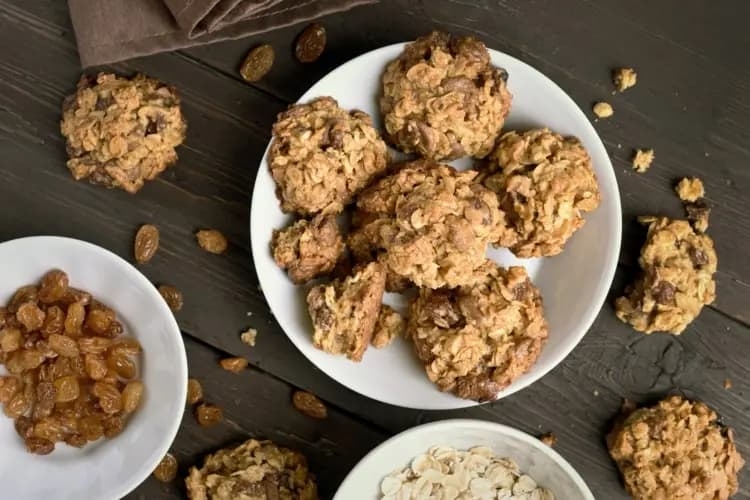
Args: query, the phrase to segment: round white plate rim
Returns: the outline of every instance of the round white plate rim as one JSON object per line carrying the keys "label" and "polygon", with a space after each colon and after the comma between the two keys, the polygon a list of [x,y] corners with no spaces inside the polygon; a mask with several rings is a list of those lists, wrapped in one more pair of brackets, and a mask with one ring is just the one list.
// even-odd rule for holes
{"label": "round white plate rim", "polygon": [[[581,320],[577,334],[568,336],[561,349],[548,364],[549,368],[540,373],[521,382],[516,381],[502,391],[501,399],[527,387],[540,379],[561,363],[580,342],[592,326],[604,303],[615,274],[621,246],[622,222],[619,216],[612,220],[617,241],[608,256],[604,276],[596,290],[597,299],[590,304]],[[298,339],[288,333],[285,321],[277,316],[263,286],[263,270],[257,266],[263,252],[269,252],[269,241],[260,241],[252,235],[262,233],[257,226],[261,221],[252,215],[259,213],[258,198],[255,193],[259,188],[264,169],[267,169],[267,159],[272,140],[268,144],[261,159],[254,183],[250,211],[251,253],[261,289],[272,313],[286,335],[300,352],[315,366],[328,376],[349,389],[361,394],[359,390],[346,380],[341,380],[331,375],[326,368],[313,360],[308,354],[307,347]],[[578,116],[581,123],[588,127],[595,141],[601,157],[606,158],[605,180],[598,171],[599,183],[608,182],[614,195],[611,200],[615,212],[621,215],[621,204],[619,189],[612,164],[599,135],[585,114],[575,102],[557,83],[529,64],[503,52],[489,48],[490,55],[494,53],[524,67],[538,78],[556,89]],[[304,102],[313,97],[312,91],[322,80],[335,77],[337,73],[346,71],[349,66],[356,64],[362,59],[374,56],[378,53],[401,49],[409,42],[400,42],[374,49],[358,56],[335,68],[315,82],[296,102]],[[413,405],[403,402],[387,401],[367,394],[363,395],[391,405],[424,410],[455,409],[478,405],[477,401],[465,400],[455,397],[455,405],[436,405],[432,407]]]}
{"label": "round white plate rim", "polygon": [[[179,359],[175,360],[179,376],[186,381],[175,388],[178,401],[185,401],[187,396],[187,379],[188,375],[186,351],[179,326],[173,314],[166,304],[155,286],[132,264],[113,252],[90,242],[74,238],[51,235],[40,235],[23,237],[5,241],[0,243],[0,252],[12,246],[36,243],[42,246],[67,245],[80,248],[99,254],[123,267],[142,289],[153,298],[154,302],[164,313],[164,317],[171,332],[175,333],[179,354]],[[153,458],[150,462],[143,462],[136,472],[127,481],[123,481],[118,488],[106,493],[106,498],[117,500],[131,492],[149,477],[162,458],[169,450],[179,430],[184,412],[184,404],[179,415],[175,415],[170,426],[164,434],[164,438],[157,450],[152,454]],[[114,443],[103,443],[114,445]]]}
{"label": "round white plate rim", "polygon": [[[499,423],[473,419],[448,419],[415,426],[391,437],[368,452],[351,470],[339,486],[332,500],[349,500],[339,496],[340,492],[350,487],[348,483],[353,483],[369,461],[376,455],[397,445],[400,440],[406,437],[418,434],[441,436],[447,430],[454,431],[458,429],[483,431],[501,434],[516,438],[531,447],[541,452],[556,462],[573,481],[587,496],[583,500],[595,500],[593,493],[580,475],[565,458],[549,446],[544,444],[537,438],[515,428]],[[405,461],[413,457],[403,457]]]}

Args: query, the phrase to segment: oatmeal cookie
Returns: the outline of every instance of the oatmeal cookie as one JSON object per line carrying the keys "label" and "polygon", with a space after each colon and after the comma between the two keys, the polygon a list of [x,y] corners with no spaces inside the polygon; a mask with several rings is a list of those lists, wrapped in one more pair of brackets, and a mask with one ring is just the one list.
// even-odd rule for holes
{"label": "oatmeal cookie", "polygon": [[303,219],[296,221],[290,226],[282,230],[274,230],[271,244],[273,257],[276,263],[283,269],[287,270],[289,276],[295,284],[301,284],[332,271],[336,265],[344,250],[344,243],[335,216],[317,215],[310,221]]}
{"label": "oatmeal cookie", "polygon": [[259,441],[251,439],[236,447],[222,449],[207,456],[201,468],[191,467],[186,483],[189,500],[265,500],[269,499],[288,500],[318,500],[317,488],[314,477],[308,470],[306,459],[301,453],[278,446],[269,441]]}
{"label": "oatmeal cookie", "polygon": [[635,500],[726,500],[738,490],[737,473],[744,463],[736,448],[731,429],[724,428],[719,424],[716,413],[703,403],[690,401],[678,396],[671,396],[651,407],[636,410],[629,414],[622,415],[607,438],[607,442],[610,454],[617,464],[623,477],[627,491]]}
{"label": "oatmeal cookie", "polygon": [[406,323],[403,316],[388,305],[383,304],[378,315],[376,324],[371,341],[372,346],[379,349],[387,346],[393,342],[397,337],[404,337]]}
{"label": "oatmeal cookie", "polygon": [[487,244],[497,239],[500,228],[504,228],[504,215],[498,208],[498,201],[494,193],[475,182],[477,171],[459,172],[449,166],[436,163],[431,160],[418,160],[404,165],[393,174],[383,178],[363,192],[358,199],[354,230],[349,242],[355,254],[358,248],[368,248],[371,256],[380,258],[390,274],[408,279],[418,286],[432,288],[453,287],[472,283],[476,278],[474,271],[484,263]]}
{"label": "oatmeal cookie", "polygon": [[642,248],[639,260],[642,272],[638,280],[626,290],[626,295],[616,300],[615,307],[618,318],[644,333],[663,332],[679,334],[698,316],[703,306],[712,303],[715,297],[715,282],[713,276],[717,267],[717,257],[712,240],[708,235],[696,233],[687,221],[669,219],[665,217],[643,217],[639,220],[649,226],[646,242]]}
{"label": "oatmeal cookie", "polygon": [[353,361],[360,361],[372,337],[380,309],[385,286],[385,272],[379,263],[374,262],[354,270],[353,274],[342,280],[334,280],[331,284],[317,286],[311,289],[307,296],[308,309],[313,325],[313,343],[315,347],[331,354],[343,354]]}
{"label": "oatmeal cookie", "polygon": [[482,183],[498,195],[500,208],[505,212],[511,231],[500,231],[496,245],[509,248],[517,256],[522,258],[558,255],[574,232],[584,225],[583,213],[596,209],[601,201],[596,177],[588,154],[578,139],[573,137],[564,137],[547,129],[543,128],[521,132],[511,131],[503,134],[482,176]]}
{"label": "oatmeal cookie", "polygon": [[320,212],[339,213],[370,180],[386,168],[387,148],[375,129],[369,116],[361,111],[347,111],[339,107],[337,101],[330,97],[321,97],[307,103],[294,105],[279,115],[272,131],[273,140],[269,154],[270,171],[277,186],[277,192],[283,211],[309,215]]}
{"label": "oatmeal cookie", "polygon": [[463,398],[484,401],[495,399],[498,393],[526,371],[535,363],[548,336],[548,328],[543,313],[542,300],[538,290],[530,281],[525,269],[521,267],[502,268],[488,260],[477,273],[482,277],[476,285],[449,289],[431,290],[422,288],[411,304],[406,333],[413,341],[417,355],[424,364],[428,377],[443,391],[450,391]]}
{"label": "oatmeal cookie", "polygon": [[130,79],[110,74],[100,73],[96,78],[82,77],[75,93],[64,100],[61,132],[66,140],[66,149],[69,156],[67,166],[76,180],[86,179],[90,182],[112,188],[120,188],[130,193],[136,193],[147,180],[152,180],[178,159],[174,149],[184,141],[186,130],[186,122],[181,112],[179,98],[174,88],[140,74]]}
{"label": "oatmeal cookie", "polygon": [[506,86],[507,72],[490,64],[490,56],[484,44],[472,37],[458,37],[438,32],[433,32],[408,45],[398,59],[389,63],[382,78],[383,91],[380,106],[389,140],[402,151],[437,160],[445,160],[468,156],[482,158],[489,154],[508,114],[512,97]]}

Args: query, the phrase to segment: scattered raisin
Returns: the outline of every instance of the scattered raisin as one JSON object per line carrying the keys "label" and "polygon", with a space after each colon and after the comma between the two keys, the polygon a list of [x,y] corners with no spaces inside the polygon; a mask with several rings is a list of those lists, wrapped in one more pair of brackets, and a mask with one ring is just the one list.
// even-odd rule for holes
{"label": "scattered raisin", "polygon": [[145,224],[140,227],[136,234],[134,244],[134,255],[137,263],[142,264],[147,262],[152,259],[159,247],[159,231],[156,226],[149,224]]}
{"label": "scattered raisin", "polygon": [[166,285],[160,285],[158,289],[159,292],[169,307],[174,313],[181,310],[183,306],[183,296],[181,291],[174,286]]}
{"label": "scattered raisin", "polygon": [[[202,387],[200,383],[197,379],[191,378],[188,379],[187,394],[187,403],[191,405],[196,404],[202,401],[203,397],[203,392]],[[0,392],[2,389],[0,386]]]}
{"label": "scattered raisin", "polygon": [[64,297],[69,285],[69,280],[67,274],[60,270],[52,270],[45,274],[41,281],[38,296],[39,301],[46,304],[50,304],[59,301]]}
{"label": "scattered raisin", "polygon": [[213,229],[204,229],[206,230],[201,230],[196,233],[196,238],[199,245],[202,249],[210,253],[217,254],[221,254],[225,252],[228,246],[228,242],[225,236],[220,231]]}
{"label": "scattered raisin", "polygon": [[199,425],[206,427],[210,427],[219,423],[223,418],[223,412],[221,408],[215,405],[208,403],[200,403],[195,410],[195,417]]}
{"label": "scattered raisin", "polygon": [[325,419],[327,416],[327,409],[323,402],[315,395],[306,391],[295,391],[292,398],[293,405],[298,411],[307,416],[318,419]]}
{"label": "scattered raisin", "polygon": [[153,473],[154,477],[161,482],[170,482],[174,480],[177,474],[178,467],[178,463],[175,457],[171,454],[167,453],[157,466]]}
{"label": "scattered raisin", "polygon": [[248,365],[248,361],[241,357],[232,357],[220,360],[220,364],[223,369],[230,372],[237,374],[244,370]]}
{"label": "scattered raisin", "polygon": [[240,72],[241,76],[248,82],[254,82],[258,81],[269,72],[274,63],[275,55],[273,47],[267,44],[262,44],[249,51],[241,67]]}
{"label": "scattered raisin", "polygon": [[50,453],[54,450],[55,446],[54,442],[50,441],[46,439],[34,437],[30,437],[25,440],[25,444],[27,449],[30,453],[41,455],[46,455]]}
{"label": "scattered raisin", "polygon": [[312,63],[319,59],[325,49],[327,37],[325,28],[321,25],[317,23],[313,23],[306,27],[300,34],[297,39],[295,47],[295,55],[299,62],[304,63]]}

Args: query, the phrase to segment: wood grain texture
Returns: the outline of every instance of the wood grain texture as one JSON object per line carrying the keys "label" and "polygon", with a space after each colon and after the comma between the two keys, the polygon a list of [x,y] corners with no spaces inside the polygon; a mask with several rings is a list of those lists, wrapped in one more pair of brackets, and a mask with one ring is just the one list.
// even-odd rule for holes
{"label": "wood grain texture", "polygon": [[[153,282],[174,284],[185,293],[185,308],[176,316],[186,336],[191,372],[202,380],[210,399],[225,407],[229,421],[206,432],[187,414],[173,448],[184,467],[197,461],[204,452],[250,435],[264,436],[305,451],[319,476],[324,497],[329,497],[350,467],[381,439],[419,423],[453,417],[479,418],[504,423],[537,435],[552,430],[559,438],[557,449],[580,471],[598,498],[626,499],[602,439],[624,396],[645,402],[674,391],[707,401],[735,428],[741,453],[750,458],[750,399],[750,371],[743,355],[749,348],[750,267],[744,259],[750,228],[746,193],[750,188],[748,137],[750,72],[743,58],[750,41],[743,33],[750,5],[736,0],[719,11],[694,3],[592,1],[420,2],[393,0],[323,19],[329,35],[329,48],[318,63],[304,66],[292,60],[291,45],[299,26],[258,37],[134,60],[109,68],[126,73],[142,71],[178,86],[190,127],[178,164],[135,196],[74,182],[65,168],[64,144],[58,130],[61,99],[74,88],[80,70],[64,1],[0,0],[0,192],[6,208],[0,217],[0,239],[39,234],[57,234],[89,240],[132,260],[131,239],[140,223],[156,223],[162,232],[162,247],[152,262],[140,268]],[[611,154],[622,193],[625,228],[621,267],[611,292],[614,299],[632,275],[643,232],[632,220],[640,213],[680,214],[680,204],[670,188],[684,174],[703,177],[710,200],[716,205],[710,227],[720,255],[719,298],[681,337],[640,335],[615,319],[609,301],[582,343],[562,364],[533,386],[500,402],[467,410],[430,413],[396,408],[357,395],[322,374],[295,349],[274,321],[261,294],[249,254],[248,213],[251,186],[275,116],[328,70],[367,50],[416,37],[433,27],[480,35],[490,46],[522,58],[555,80],[587,111],[595,100],[606,98],[615,106],[615,117],[595,124]],[[236,70],[247,49],[263,41],[275,45],[278,60],[269,76],[254,87],[240,81]],[[288,402],[292,387],[304,387],[321,396],[333,409],[329,420],[315,423],[295,413]],[[208,255],[195,245],[193,232],[204,227],[218,227],[232,242],[226,256]],[[610,68],[629,64],[639,69],[639,85],[622,95],[611,96]],[[657,160],[647,175],[631,173],[629,162],[632,147],[655,147]],[[130,498],[180,498],[182,490],[148,479]],[[224,352],[248,357],[254,368],[238,376],[222,372],[215,363]],[[257,347],[249,348],[239,341],[239,333],[249,325],[259,330]],[[750,473],[742,471],[740,498],[750,498]],[[734,381],[731,391],[721,388],[725,377]]]}

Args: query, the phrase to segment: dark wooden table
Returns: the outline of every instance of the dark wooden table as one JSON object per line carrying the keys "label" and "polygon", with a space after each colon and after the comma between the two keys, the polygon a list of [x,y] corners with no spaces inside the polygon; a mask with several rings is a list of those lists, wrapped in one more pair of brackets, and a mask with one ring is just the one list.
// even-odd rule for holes
{"label": "dark wooden table", "polygon": [[[735,430],[741,452],[750,459],[750,362],[750,266],[747,251],[750,235],[750,69],[749,1],[716,2],[587,0],[423,1],[393,0],[322,19],[330,42],[322,59],[305,67],[294,61],[290,46],[300,26],[256,37],[129,61],[109,68],[124,73],[140,71],[178,86],[190,127],[178,164],[135,196],[74,182],[66,169],[64,144],[58,130],[62,98],[73,90],[81,71],[66,6],[63,0],[0,0],[0,239],[52,233],[92,241],[130,260],[133,232],[142,223],[154,223],[161,228],[162,247],[154,260],[140,269],[155,283],[170,282],[184,291],[186,306],[177,316],[187,349],[191,375],[202,381],[208,399],[224,407],[226,422],[212,429],[200,429],[188,411],[173,447],[183,473],[207,451],[253,435],[303,450],[317,474],[323,498],[330,498],[351,467],[369,450],[392,434],[424,422],[460,416],[501,422],[534,434],[551,431],[560,439],[557,449],[583,476],[598,499],[626,499],[602,438],[625,396],[643,403],[673,392],[701,399],[716,409]],[[560,366],[529,388],[499,402],[461,411],[423,412],[388,406],[355,394],[321,373],[293,347],[272,317],[259,289],[249,250],[249,210],[251,186],[275,116],[327,71],[365,51],[421,35],[433,28],[475,34],[489,45],[530,63],[552,78],[586,110],[600,98],[612,102],[615,117],[595,124],[612,158],[622,195],[624,230],[621,263],[610,295],[614,298],[633,275],[643,232],[634,221],[635,215],[657,213],[681,217],[681,205],[671,190],[676,179],[687,175],[703,178],[713,209],[710,231],[719,254],[718,299],[680,336],[638,334],[615,318],[610,299],[583,341]],[[260,42],[272,43],[278,53],[274,69],[262,82],[251,86],[239,79],[238,65],[248,48]],[[319,422],[298,414],[289,402],[295,388],[307,388],[329,404],[330,418]],[[203,227],[218,227],[232,240],[229,252],[221,258],[204,253],[194,244],[193,231]],[[151,477],[127,498],[159,499],[184,497],[184,483],[162,484]],[[623,95],[611,96],[610,69],[622,65],[636,67],[639,84]],[[657,160],[645,175],[632,172],[629,161],[634,147],[654,147]],[[246,356],[253,366],[239,376],[218,369],[217,361],[228,354]],[[256,348],[241,344],[238,333],[249,326],[260,331]],[[750,468],[744,469],[738,498],[750,498]],[[732,379],[732,389],[723,388],[724,379]]]}

